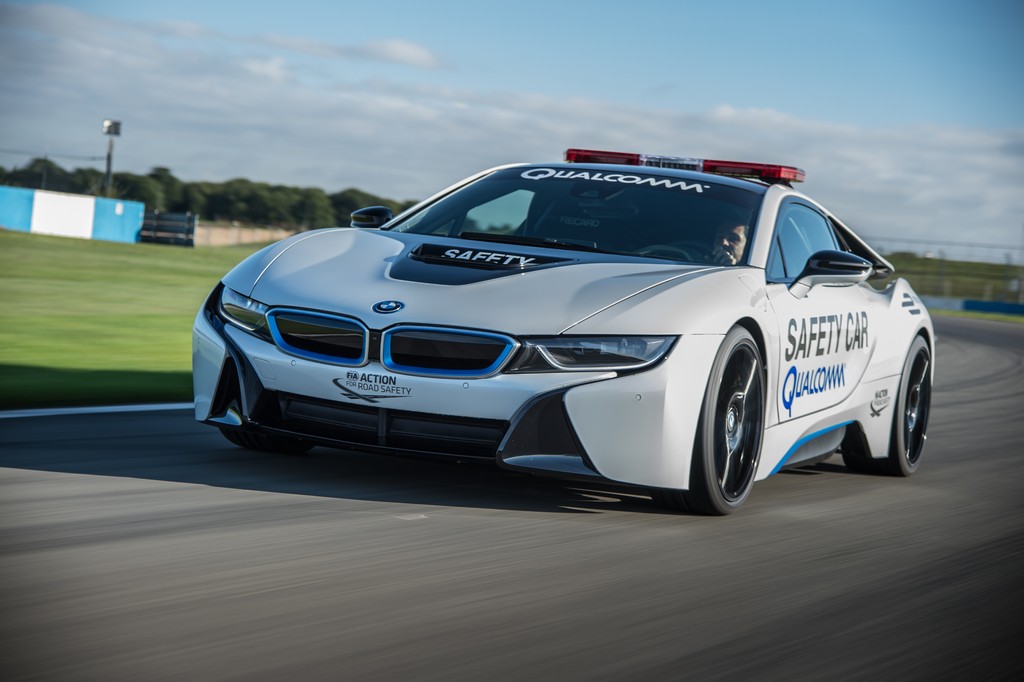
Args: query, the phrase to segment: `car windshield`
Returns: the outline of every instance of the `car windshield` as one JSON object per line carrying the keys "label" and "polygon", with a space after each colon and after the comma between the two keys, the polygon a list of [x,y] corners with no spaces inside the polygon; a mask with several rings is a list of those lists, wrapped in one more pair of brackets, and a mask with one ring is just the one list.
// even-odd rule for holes
{"label": "car windshield", "polygon": [[497,171],[445,196],[388,228],[396,231],[468,239],[478,239],[704,263],[733,264],[746,262],[745,246],[763,193],[756,187],[748,189],[675,176],[654,175],[639,169],[634,173],[578,168],[521,167]]}

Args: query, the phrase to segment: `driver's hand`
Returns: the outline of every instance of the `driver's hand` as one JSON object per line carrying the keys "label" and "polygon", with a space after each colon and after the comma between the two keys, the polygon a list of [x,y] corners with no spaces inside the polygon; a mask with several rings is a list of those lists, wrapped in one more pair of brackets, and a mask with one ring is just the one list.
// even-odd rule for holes
{"label": "driver's hand", "polygon": [[721,244],[714,247],[712,254],[712,263],[720,265],[735,265],[737,261],[730,249]]}

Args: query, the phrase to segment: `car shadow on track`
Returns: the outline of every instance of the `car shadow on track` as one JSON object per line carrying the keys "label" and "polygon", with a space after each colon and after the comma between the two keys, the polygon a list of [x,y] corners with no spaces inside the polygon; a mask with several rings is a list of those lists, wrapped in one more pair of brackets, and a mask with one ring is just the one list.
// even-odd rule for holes
{"label": "car shadow on track", "polygon": [[[228,443],[215,429],[194,422],[190,410],[79,415],[9,419],[0,423],[0,466],[63,473],[126,477],[228,488],[374,502],[574,514],[619,512],[687,516],[656,504],[646,489],[601,481],[569,481],[501,470],[490,462],[466,462],[393,456],[318,447],[302,455],[286,455],[245,450]],[[799,477],[828,475],[831,487],[841,486],[849,471],[834,460],[806,468],[787,470],[754,486],[752,502],[772,504],[791,493]]]}
{"label": "car shadow on track", "polygon": [[8,419],[0,425],[0,466],[5,467],[76,474],[124,477],[258,491],[376,502],[578,514],[593,514],[613,511],[679,515],[654,504],[646,490],[599,481],[575,482],[503,471],[491,463],[468,463],[373,454],[317,447],[302,455],[286,455],[245,450],[228,443],[215,429],[195,423],[189,410]]}

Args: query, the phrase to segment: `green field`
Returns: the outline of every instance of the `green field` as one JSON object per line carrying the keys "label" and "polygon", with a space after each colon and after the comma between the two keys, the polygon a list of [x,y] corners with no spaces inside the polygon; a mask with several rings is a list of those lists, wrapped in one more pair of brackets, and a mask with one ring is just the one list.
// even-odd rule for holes
{"label": "green field", "polygon": [[905,253],[895,253],[886,257],[896,267],[897,275],[910,281],[920,296],[939,296],[988,301],[997,300],[1014,303],[1022,302],[1019,290],[1020,280],[1024,275],[1024,269],[1016,265],[949,260],[938,258],[925,258]]}
{"label": "green field", "polygon": [[[0,314],[0,410],[55,406],[191,401],[191,329],[194,316],[211,288],[236,263],[260,247],[256,245],[195,249],[145,244],[122,244],[36,235],[0,230],[0,293],[4,299]],[[1006,290],[1008,272],[1004,265],[950,262],[943,264],[911,257],[892,258],[899,269],[921,293],[965,295],[961,288],[980,293]],[[939,277],[941,267],[943,277],[957,279],[949,284]]]}
{"label": "green field", "polygon": [[0,313],[0,410],[46,406],[171,401],[191,401],[191,325],[199,306],[222,275],[259,246],[190,249],[147,244],[123,244],[36,235],[0,230],[0,291],[4,300]]}

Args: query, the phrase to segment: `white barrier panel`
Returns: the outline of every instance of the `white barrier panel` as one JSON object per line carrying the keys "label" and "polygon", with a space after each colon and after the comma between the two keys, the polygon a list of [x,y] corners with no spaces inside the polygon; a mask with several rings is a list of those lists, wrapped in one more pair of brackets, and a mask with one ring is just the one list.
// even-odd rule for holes
{"label": "white barrier panel", "polygon": [[83,238],[88,239],[92,238],[95,201],[94,197],[69,194],[37,191],[35,195],[30,231],[34,233]]}
{"label": "white barrier panel", "polygon": [[5,186],[0,186],[0,228],[16,231],[79,238],[133,243],[138,242],[145,209],[141,202]]}

